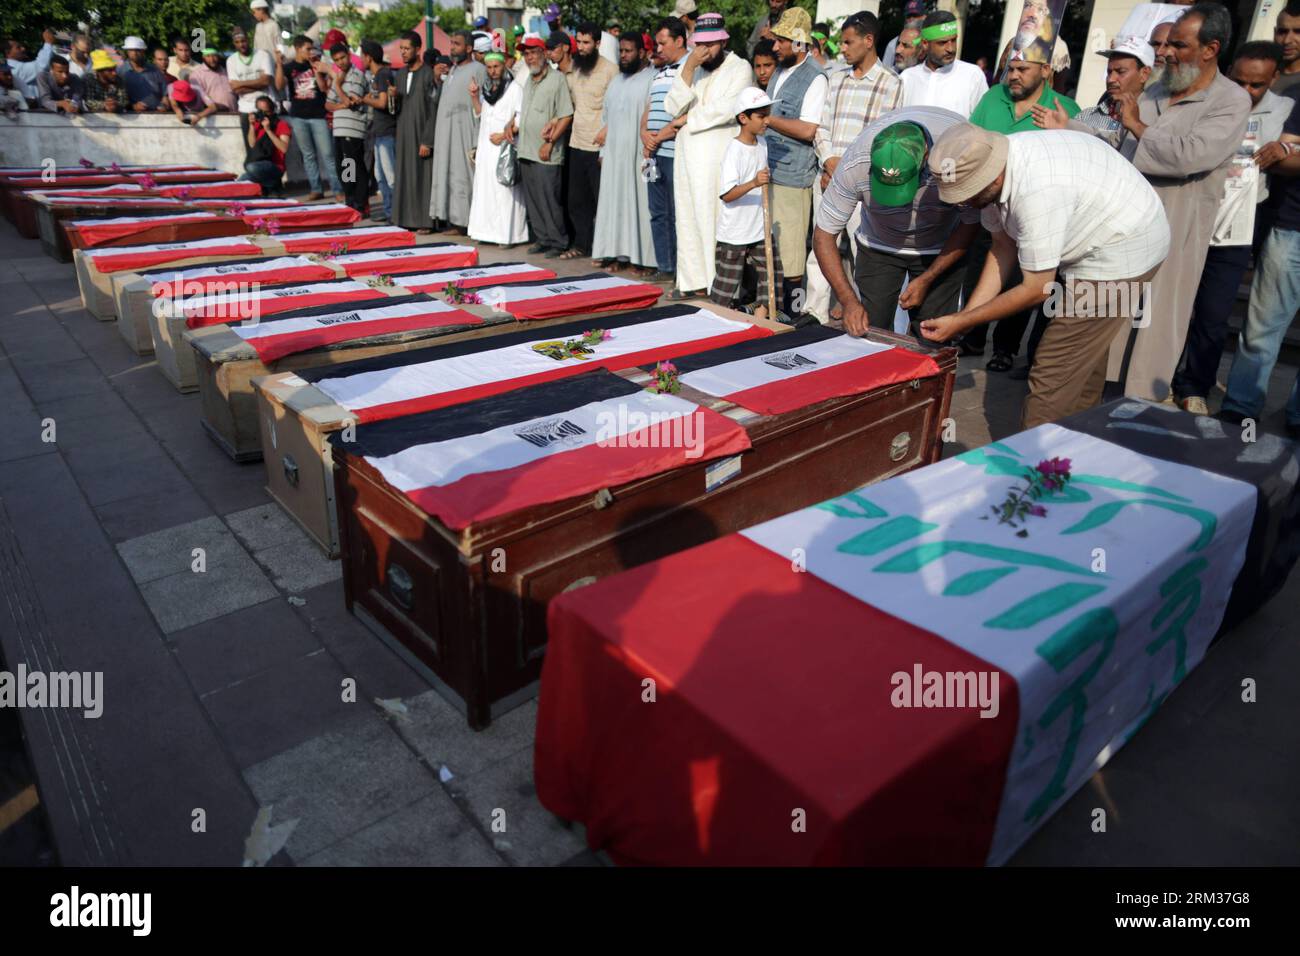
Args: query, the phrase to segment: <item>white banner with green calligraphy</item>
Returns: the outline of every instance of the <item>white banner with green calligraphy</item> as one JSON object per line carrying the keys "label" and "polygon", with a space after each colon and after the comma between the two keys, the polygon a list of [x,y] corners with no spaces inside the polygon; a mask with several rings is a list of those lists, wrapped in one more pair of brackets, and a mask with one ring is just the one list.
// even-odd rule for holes
{"label": "white banner with green calligraphy", "polygon": [[[1256,490],[1246,483],[1140,454],[1058,426],[1045,425],[904,476],[754,527],[743,535],[850,595],[949,641],[1009,673],[1016,682],[1019,724],[988,862],[1001,863],[1138,729],[1204,654],[1221,621],[1231,587],[1242,563],[1256,503]],[[1069,459],[1071,479],[1054,490],[1045,489],[1035,466],[1050,459]],[[1041,497],[1024,492],[1036,482]]]}

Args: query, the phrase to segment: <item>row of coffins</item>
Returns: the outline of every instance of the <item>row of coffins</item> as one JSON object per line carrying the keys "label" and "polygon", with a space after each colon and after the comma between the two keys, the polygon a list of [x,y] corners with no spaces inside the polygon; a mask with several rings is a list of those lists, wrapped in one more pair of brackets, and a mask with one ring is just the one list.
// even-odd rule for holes
{"label": "row of coffins", "polygon": [[[78,249],[74,258],[87,309],[115,322],[140,353],[151,347],[164,372],[179,388],[199,388],[203,427],[236,460],[264,458],[269,491],[329,554],[343,557],[347,602],[459,706],[476,729],[535,690],[545,648],[545,604],[576,581],[592,579],[937,458],[956,366],[952,349],[934,353],[888,334],[858,341],[831,329],[798,330],[711,305],[654,307],[662,287],[605,273],[559,278],[545,266],[526,262],[478,263],[476,249],[451,243],[416,245],[404,230],[370,227],[273,236],[203,237],[190,242]],[[482,458],[469,499],[464,482],[449,482],[451,510],[435,508],[374,452],[382,447],[438,470],[442,459]],[[712,384],[658,389],[663,362],[715,370]],[[724,384],[734,363],[765,371],[753,388]],[[668,439],[643,447],[644,416],[654,417]],[[596,436],[591,415],[611,417],[611,434]],[[496,502],[491,488],[515,488]],[[547,450],[544,461],[518,456]]]}
{"label": "row of coffins", "polygon": [[[1266,434],[1247,444],[1219,422],[1144,403],[1123,402],[940,461],[956,357],[883,332],[856,339],[829,328],[792,329],[711,305],[652,306],[616,276],[531,277],[529,263],[482,265],[457,244],[421,246],[380,228],[265,236],[77,252],[83,296],[134,326],[147,304],[154,351],[192,355],[207,431],[236,457],[253,457],[249,407],[271,494],[343,567],[345,604],[481,727],[541,689],[536,760],[538,794],[552,812],[584,823],[590,843],[629,863],[1001,863],[1146,721],[1204,654],[1213,636],[1270,597],[1294,565],[1299,517],[1296,448]],[[221,288],[224,267],[258,288]]]}
{"label": "row of coffins", "polygon": [[[1297,447],[1286,441],[1151,403],[1121,400],[778,517],[561,596],[550,603],[535,753],[537,795],[552,813],[585,824],[588,841],[620,862],[647,864],[765,864],[981,865],[1002,863],[1136,733],[1205,654],[1211,640],[1278,592],[1295,562],[1300,529]],[[1014,507],[1034,487],[1027,510]]]}

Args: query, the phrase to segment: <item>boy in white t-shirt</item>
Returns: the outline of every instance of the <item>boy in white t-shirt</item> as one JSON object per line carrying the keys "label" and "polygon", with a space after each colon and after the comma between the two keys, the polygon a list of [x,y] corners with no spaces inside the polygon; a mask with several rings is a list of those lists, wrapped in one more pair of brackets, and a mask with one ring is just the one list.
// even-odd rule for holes
{"label": "boy in white t-shirt", "polygon": [[[740,134],[729,144],[722,161],[719,180],[720,206],[716,221],[715,278],[709,293],[710,301],[731,307],[739,294],[746,261],[753,266],[758,276],[758,298],[750,310],[757,317],[767,317],[768,281],[765,260],[765,229],[761,191],[769,182],[767,145],[763,137],[772,103],[767,94],[757,87],[748,87],[738,95],[734,110],[740,126]],[[782,286],[782,270],[777,247],[773,242],[773,286],[779,297]]]}

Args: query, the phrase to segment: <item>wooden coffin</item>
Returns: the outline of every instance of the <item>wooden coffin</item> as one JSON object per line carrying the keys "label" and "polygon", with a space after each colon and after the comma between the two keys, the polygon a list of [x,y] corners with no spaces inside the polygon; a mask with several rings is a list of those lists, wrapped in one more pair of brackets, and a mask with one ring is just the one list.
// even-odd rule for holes
{"label": "wooden coffin", "polygon": [[[158,368],[182,394],[198,390],[198,369],[195,349],[186,339],[188,329],[186,317],[178,312],[170,299],[156,299],[152,302],[149,320],[149,327]],[[405,290],[391,285],[373,289],[382,297],[394,297],[407,294]],[[361,299],[357,301],[375,301],[372,299]],[[340,307],[348,303],[339,302]]]}
{"label": "wooden coffin", "polygon": [[[268,249],[250,257],[213,256],[197,261],[187,261],[138,272],[121,273],[114,277],[112,284],[118,328],[126,342],[140,355],[150,354],[154,351],[151,329],[151,320],[157,282],[175,282],[177,274],[192,267],[210,265],[228,267],[251,265],[286,254],[281,244],[265,240]],[[314,274],[309,277],[298,276],[286,282],[271,283],[262,278],[256,279],[262,286],[372,275],[382,272],[397,275],[407,271],[422,271],[429,267],[419,264],[424,257],[440,255],[439,249],[465,249],[464,265],[473,265],[477,258],[477,249],[452,243],[429,243],[418,245],[403,244],[359,251],[356,256],[387,254],[411,257],[407,259],[396,259],[384,269],[358,267],[349,263],[353,256],[342,256],[312,260],[303,254],[303,263]]]}
{"label": "wooden coffin", "polygon": [[[248,235],[253,232],[252,228],[240,218],[213,214],[180,221],[161,215],[147,218],[157,219],[157,224],[141,223],[139,228],[123,239],[106,242],[102,246],[117,246],[183,242],[220,237]],[[59,235],[67,238],[67,246],[61,244],[56,248],[48,248],[43,244],[43,249],[58,261],[70,261],[73,250],[90,247],[76,227],[66,223],[61,226]]]}
{"label": "wooden coffin", "polygon": [[[813,405],[778,415],[761,415],[684,387],[680,395],[732,418],[747,430],[753,448],[729,459],[683,465],[674,470],[557,503],[529,508],[454,531],[421,510],[386,483],[369,463],[344,451],[332,456],[347,606],[456,704],[475,730],[534,694],[546,646],[546,605],[552,597],[601,578],[938,460],[956,369],[955,349],[935,353],[939,374]],[[909,339],[873,331],[871,337],[914,349]],[[618,373],[640,384],[649,384],[644,370]]]}
{"label": "wooden coffin", "polygon": [[180,215],[144,217],[127,231],[109,238],[91,238],[72,220],[61,221],[59,228],[60,236],[67,236],[67,247],[46,251],[61,261],[70,261],[72,250],[89,247],[113,247],[157,243],[185,242],[218,237],[253,234],[252,221],[262,215],[279,223],[278,229],[283,233],[350,226],[361,218],[356,211],[342,204],[297,205],[291,215],[301,214],[301,221],[286,219],[284,210],[249,208],[245,216],[219,215],[205,204],[203,212],[187,212]]}
{"label": "wooden coffin", "polygon": [[[333,296],[337,307],[422,292],[440,291],[444,283],[416,286],[399,283],[422,277],[418,275],[390,277],[394,284],[379,286],[375,284],[385,277],[372,276],[310,282],[238,291],[237,295],[250,294],[266,316],[288,313],[295,292],[312,292],[310,297],[323,304],[325,295]],[[191,323],[183,311],[188,307],[185,300],[155,299],[151,306],[151,328],[158,367],[182,393],[198,388],[197,369],[194,352],[187,344],[186,336]],[[230,318],[203,321],[205,325],[245,320],[251,316],[236,309]],[[473,305],[466,309],[481,317],[491,315],[495,309],[485,305]],[[504,266],[495,264],[456,271],[464,272],[477,271],[489,273]],[[632,306],[619,306],[616,299],[609,311],[628,311]],[[574,312],[553,317],[570,321],[582,313]],[[656,296],[660,291],[657,287],[638,283],[637,289],[648,288]],[[503,281],[495,284],[495,288],[510,289],[515,285]],[[526,263],[513,263],[508,265],[533,268]],[[445,276],[447,269],[435,274]],[[531,282],[518,284],[533,286]],[[537,267],[542,272],[550,271]]]}
{"label": "wooden coffin", "polygon": [[[130,196],[105,197],[100,199],[61,199],[38,194],[27,200],[32,209],[36,233],[32,238],[39,238],[45,251],[57,257],[70,257],[72,246],[67,234],[65,222],[128,216],[174,215],[189,212],[218,212],[228,207],[231,202],[243,203],[252,216],[259,211],[300,205],[294,200],[253,197],[229,199],[213,199],[198,197],[186,200],[154,191]],[[236,183],[217,183],[210,186],[247,185]]]}
{"label": "wooden coffin", "polygon": [[[267,490],[331,558],[340,556],[338,521],[334,503],[334,477],[329,435],[357,422],[356,416],[313,385],[290,371],[254,379],[252,385],[257,397],[257,422],[267,475]],[[508,330],[539,328],[574,321],[572,316],[551,320],[514,323],[465,334],[464,338],[504,335]],[[789,331],[789,326],[753,317],[709,303],[706,308],[717,315],[769,329],[778,334]]]}
{"label": "wooden coffin", "polygon": [[[429,345],[432,341],[457,341],[520,326],[511,317],[486,310],[473,310],[483,324],[458,324],[397,333],[369,335],[289,355],[265,363],[250,344],[225,324],[184,331],[183,338],[193,351],[198,390],[201,397],[202,424],[211,438],[236,461],[256,461],[263,457],[263,431],[258,421],[257,400],[252,382],[256,378],[299,369],[339,364]],[[338,305],[284,313],[283,318],[340,311]],[[403,295],[396,289],[390,303],[432,299],[427,295]]]}

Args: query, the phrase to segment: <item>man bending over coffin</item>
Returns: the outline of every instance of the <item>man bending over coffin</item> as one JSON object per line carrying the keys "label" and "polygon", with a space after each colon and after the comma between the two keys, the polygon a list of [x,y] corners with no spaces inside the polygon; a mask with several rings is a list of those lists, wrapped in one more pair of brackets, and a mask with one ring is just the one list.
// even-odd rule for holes
{"label": "man bending over coffin", "polygon": [[[992,247],[965,309],[921,322],[922,333],[933,341],[944,342],[977,325],[1001,319],[1040,304],[1051,320],[1037,350],[1022,415],[1022,427],[1027,429],[1088,408],[1100,401],[1111,340],[1132,318],[1146,285],[1170,250],[1170,230],[1163,206],[1151,185],[1120,153],[1092,134],[1069,130],[1024,132],[1005,135],[962,123],[949,129],[936,143],[927,160],[944,202],[982,210],[982,222],[992,235]],[[1005,289],[1018,263],[1023,278]]]}
{"label": "man bending over coffin", "polygon": [[[960,114],[936,107],[918,106],[891,111],[864,127],[837,164],[817,212],[813,246],[819,266],[843,308],[845,328],[853,335],[864,335],[869,327],[891,330],[897,305],[909,310],[914,335],[918,333],[916,323],[957,309],[964,272],[959,264],[978,230],[979,212],[946,204],[940,197],[938,180],[926,167],[925,160],[936,139],[951,128],[965,124]],[[839,238],[859,206],[862,215],[856,232],[855,290],[848,277],[839,250]],[[905,277],[910,282],[900,299]]]}

